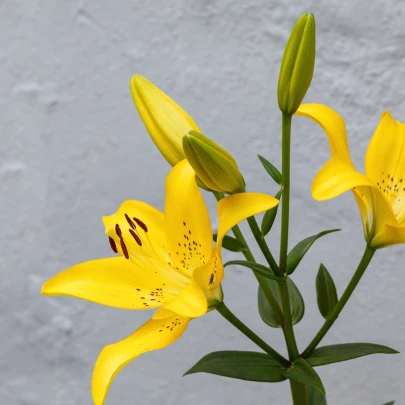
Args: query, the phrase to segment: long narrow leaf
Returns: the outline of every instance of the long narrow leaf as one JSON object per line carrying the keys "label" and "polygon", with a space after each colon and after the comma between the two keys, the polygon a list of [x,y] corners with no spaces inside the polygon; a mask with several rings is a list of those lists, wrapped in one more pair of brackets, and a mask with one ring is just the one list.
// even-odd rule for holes
{"label": "long narrow leaf", "polygon": [[[235,252],[240,252],[246,249],[245,245],[241,242],[235,238],[227,235],[225,235],[222,242],[222,247],[230,251]],[[217,239],[217,234],[213,234],[213,239],[216,243]]]}
{"label": "long narrow leaf", "polygon": [[263,382],[269,382],[271,383],[284,381],[287,378],[283,375],[284,367],[268,355],[263,353],[243,351],[221,351],[208,354],[201,359],[183,375],[187,375],[202,372],[233,378],[250,381]]}
{"label": "long narrow leaf", "polygon": [[249,268],[254,272],[263,276],[269,279],[274,280],[278,282],[285,282],[285,280],[274,275],[271,270],[267,267],[258,263],[249,261],[237,260],[233,260],[235,261],[230,261],[224,264],[224,268],[230,265],[236,265],[243,266]]}
{"label": "long narrow leaf", "polygon": [[327,405],[326,396],[321,393],[318,391],[311,388],[307,386],[307,401],[308,405]]}
{"label": "long narrow leaf", "polygon": [[[290,304],[292,316],[292,321],[295,326],[303,317],[305,310],[305,305],[302,297],[298,289],[290,277],[287,282],[289,293]],[[278,315],[270,305],[262,288],[259,285],[258,296],[258,305],[259,313],[263,321],[268,325],[275,328],[279,328],[281,326],[278,319]],[[266,280],[268,286],[276,300],[281,308],[282,306],[279,286],[277,282],[273,280]]]}
{"label": "long narrow leaf", "polygon": [[325,395],[325,390],[323,386],[322,382],[320,378],[313,368],[302,358],[299,358],[293,362],[292,366],[284,371],[284,376],[289,379],[297,382],[302,383],[316,390]]}
{"label": "long narrow leaf", "polygon": [[317,274],[316,281],[316,285],[317,301],[319,310],[323,317],[326,318],[332,312],[338,301],[337,291],[333,280],[331,276],[324,265],[321,264]]}
{"label": "long narrow leaf", "polygon": [[333,229],[331,230],[327,230],[306,238],[300,242],[288,253],[287,260],[287,273],[292,274],[295,270],[301,261],[304,256],[310,248],[315,241],[321,237],[330,233],[340,231],[340,229]]}
{"label": "long narrow leaf", "polygon": [[318,348],[306,359],[309,364],[313,366],[320,366],[349,360],[373,354],[394,354],[398,353],[397,351],[388,347],[382,345],[367,343],[348,343],[344,344],[339,344],[320,347]]}
{"label": "long narrow leaf", "polygon": [[[277,215],[279,204],[269,210],[264,214],[263,219],[261,225],[261,230],[263,237],[267,235],[270,231],[274,223],[275,219]],[[282,194],[283,189],[280,189],[278,193],[276,194],[275,198],[279,200]]]}
{"label": "long narrow leaf", "polygon": [[272,178],[277,184],[281,184],[282,180],[282,176],[280,172],[275,166],[262,156],[258,155],[258,157],[265,169]]}

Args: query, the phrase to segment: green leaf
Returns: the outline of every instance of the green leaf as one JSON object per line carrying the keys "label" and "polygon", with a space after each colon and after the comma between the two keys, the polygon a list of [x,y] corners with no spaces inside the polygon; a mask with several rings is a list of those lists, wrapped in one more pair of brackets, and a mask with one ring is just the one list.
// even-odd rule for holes
{"label": "green leaf", "polygon": [[325,391],[322,382],[320,378],[313,368],[302,358],[297,358],[293,363],[290,368],[284,370],[284,376],[289,379],[297,382],[302,383],[316,390],[325,395]]}
{"label": "green leaf", "polygon": [[[235,252],[240,252],[245,250],[246,248],[244,244],[235,238],[227,235],[225,235],[223,239],[222,246],[224,248],[230,251]],[[216,243],[217,239],[217,234],[213,234],[213,239]]]}
{"label": "green leaf", "polygon": [[[303,317],[305,310],[305,305],[302,297],[294,282],[288,277],[287,282],[289,292],[290,304],[291,308],[293,325],[297,324]],[[269,326],[277,328],[281,326],[276,313],[270,305],[261,287],[259,285],[258,296],[258,303],[259,313],[263,321]],[[282,307],[281,296],[277,281],[265,279],[266,283],[273,294],[281,309]]]}
{"label": "green leaf", "polygon": [[[278,205],[267,211],[264,215],[261,225],[261,230],[263,237],[267,235],[270,231],[272,227],[276,217],[278,209],[279,203]],[[276,194],[275,198],[279,200],[282,194],[283,189],[280,189],[278,193]]]}
{"label": "green leaf", "polygon": [[326,396],[319,392],[309,387],[307,387],[307,401],[308,405],[327,405]]}
{"label": "green leaf", "polygon": [[321,264],[318,271],[316,279],[316,285],[317,301],[319,310],[323,317],[327,318],[332,311],[336,305],[338,301],[337,291],[333,280],[330,274],[327,270],[325,266]]}
{"label": "green leaf", "polygon": [[183,375],[187,375],[202,372],[233,378],[250,381],[265,382],[280,382],[286,379],[283,374],[284,367],[268,355],[263,353],[243,351],[221,351],[208,354],[201,359]]}
{"label": "green leaf", "polygon": [[276,183],[281,184],[282,180],[282,176],[279,170],[272,164],[266,159],[260,155],[257,155],[260,161],[268,173],[273,179]]}
{"label": "green leaf", "polygon": [[327,230],[306,238],[297,244],[289,253],[287,257],[287,273],[292,274],[295,270],[308,250],[317,239],[323,236],[334,232],[342,230],[340,229],[333,229],[331,230]]}
{"label": "green leaf", "polygon": [[224,264],[224,268],[230,265],[238,265],[250,268],[253,272],[267,278],[272,280],[276,280],[278,282],[285,282],[285,279],[275,276],[271,269],[265,266],[255,262],[239,260],[233,260],[235,261],[230,261]]}
{"label": "green leaf", "polygon": [[394,405],[395,403],[395,401],[390,401],[392,402],[389,402],[385,404],[382,405]]}
{"label": "green leaf", "polygon": [[388,347],[376,344],[366,343],[349,343],[345,344],[341,344],[325,346],[317,348],[310,356],[310,357],[306,359],[309,364],[313,366],[320,366],[349,360],[373,354],[394,354],[398,353],[397,351]]}

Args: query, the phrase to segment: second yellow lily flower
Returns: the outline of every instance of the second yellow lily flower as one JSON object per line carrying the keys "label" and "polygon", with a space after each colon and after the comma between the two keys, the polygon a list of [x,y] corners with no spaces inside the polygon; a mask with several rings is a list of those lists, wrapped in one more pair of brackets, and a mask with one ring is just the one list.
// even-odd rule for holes
{"label": "second yellow lily flower", "polygon": [[296,114],[310,118],[319,124],[325,131],[329,141],[332,157],[322,168],[313,181],[312,190],[313,197],[317,200],[325,200],[333,198],[351,189],[358,205],[362,219],[365,238],[371,247],[376,249],[395,244],[405,243],[405,124],[393,119],[389,112],[383,112],[381,120],[370,142],[365,158],[365,176],[357,171],[350,156],[346,134],[345,124],[341,116],[329,107],[318,104],[302,104]]}

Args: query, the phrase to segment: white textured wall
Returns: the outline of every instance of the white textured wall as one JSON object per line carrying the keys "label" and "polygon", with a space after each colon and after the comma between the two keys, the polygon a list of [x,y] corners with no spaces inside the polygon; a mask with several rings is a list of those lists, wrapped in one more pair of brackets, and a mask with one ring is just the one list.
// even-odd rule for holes
{"label": "white textured wall", "polygon": [[[363,156],[381,112],[390,108],[395,118],[405,121],[405,30],[403,1],[336,0],[325,2],[302,0],[149,0],[96,1],[2,0],[0,4],[0,194],[1,198],[0,269],[0,405],[66,405],[91,404],[89,385],[94,362],[102,346],[125,337],[151,315],[145,312],[126,312],[68,298],[47,298],[38,293],[43,282],[57,272],[77,262],[110,255],[100,216],[112,213],[124,199],[141,199],[162,208],[164,180],[169,168],[151,142],[135,110],[129,92],[129,78],[138,71],[151,79],[189,111],[205,133],[233,152],[252,191],[276,192],[254,155],[260,152],[278,165],[280,161],[280,115],[277,108],[276,89],[280,57],[294,20],[306,10],[316,15],[318,34],[316,67],[313,84],[305,100],[324,103],[338,110],[346,119],[352,156],[361,169]],[[217,349],[255,349],[253,345],[220,319],[218,314],[214,313],[192,323],[184,337],[170,348],[141,357],[121,372],[113,384],[105,405],[160,403],[167,405],[290,404],[287,383],[269,385],[235,381],[202,374],[181,378],[182,373],[204,354]],[[314,232],[339,226],[344,230],[318,241],[293,277],[307,301],[307,312],[297,329],[300,348],[305,346],[323,321],[316,308],[314,281],[319,262],[324,262],[333,275],[341,294],[360,258],[364,244],[359,216],[352,196],[348,194],[331,202],[313,202],[310,193],[311,179],[329,156],[326,138],[319,128],[301,118],[293,123],[292,204],[292,244]],[[386,344],[400,351],[405,349],[404,305],[405,281],[404,268],[405,246],[379,251],[353,298],[324,343],[364,341]],[[378,405],[396,398],[400,405],[404,398],[404,355],[390,356],[378,355],[317,369],[325,383],[330,405]],[[255,330],[279,349],[285,351],[280,331],[265,327],[256,313],[256,286],[253,276],[245,270],[229,270],[224,285],[228,305]],[[269,240],[277,252],[278,228]]]}

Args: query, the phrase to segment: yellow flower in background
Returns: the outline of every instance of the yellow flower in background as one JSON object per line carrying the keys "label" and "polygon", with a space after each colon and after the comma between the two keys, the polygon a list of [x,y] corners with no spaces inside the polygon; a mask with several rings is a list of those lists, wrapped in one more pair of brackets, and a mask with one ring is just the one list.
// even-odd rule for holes
{"label": "yellow flower in background", "polygon": [[131,93],[136,107],[145,126],[155,144],[167,161],[173,166],[185,158],[183,150],[182,141],[183,136],[191,130],[201,131],[197,125],[191,117],[191,116],[155,85],[140,74],[133,76],[130,82]]}
{"label": "yellow flower in background", "polygon": [[313,181],[312,190],[313,197],[317,200],[325,200],[333,198],[351,189],[354,195],[361,214],[366,241],[374,248],[380,248],[394,244],[405,243],[405,125],[393,119],[389,112],[383,112],[381,120],[370,142],[365,158],[365,175],[358,172],[352,162],[349,152],[344,121],[338,113],[326,106],[317,104],[302,104],[296,114],[311,118],[321,126],[325,131],[329,141],[332,157],[322,168]]}
{"label": "yellow flower in background", "polygon": [[201,193],[195,181],[195,173],[185,159],[172,169],[166,181],[165,214],[147,204],[139,201],[125,201],[114,215],[102,217],[112,250],[120,256],[81,263],[62,272],[47,281],[42,288],[42,293],[49,296],[67,295],[122,309],[144,309],[159,308],[150,320],[125,339],[105,347],[101,352],[95,365],[92,381],[92,394],[95,405],[102,405],[112,381],[117,373],[132,360],[146,352],[163,348],[177,340],[185,331],[190,320],[201,316],[218,305],[223,299],[221,283],[224,273],[221,256],[222,239],[230,229],[245,218],[267,210],[277,205],[279,201],[270,196],[257,193],[234,194],[218,202],[219,227],[216,246],[214,246],[210,219]]}

